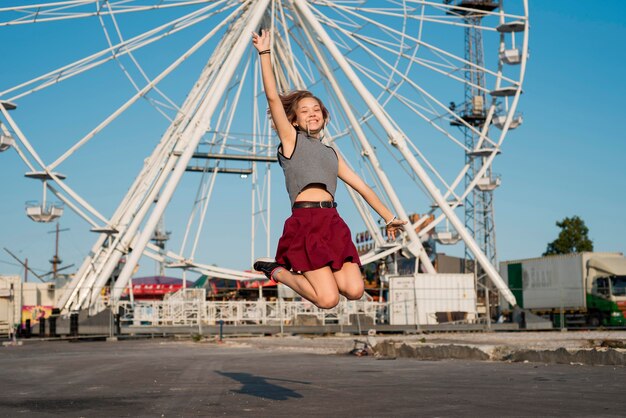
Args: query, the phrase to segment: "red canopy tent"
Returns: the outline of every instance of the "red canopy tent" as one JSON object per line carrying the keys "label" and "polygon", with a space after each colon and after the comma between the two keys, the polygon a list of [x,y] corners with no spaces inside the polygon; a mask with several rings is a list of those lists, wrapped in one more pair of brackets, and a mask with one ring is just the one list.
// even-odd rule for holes
{"label": "red canopy tent", "polygon": [[[173,293],[183,288],[183,279],[163,276],[147,276],[149,277],[133,278],[132,281],[133,297],[136,299],[162,299],[166,294]],[[193,287],[194,283],[193,281],[187,281],[187,287]],[[123,296],[128,295],[128,287],[124,292]]]}

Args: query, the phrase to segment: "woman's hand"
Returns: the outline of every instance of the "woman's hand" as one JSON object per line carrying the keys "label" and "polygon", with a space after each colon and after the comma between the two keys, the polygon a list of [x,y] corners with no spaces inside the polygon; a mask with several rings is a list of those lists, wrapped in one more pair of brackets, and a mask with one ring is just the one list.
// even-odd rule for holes
{"label": "woman's hand", "polygon": [[262,29],[260,35],[254,32],[253,31],[252,41],[254,46],[259,52],[271,49],[270,48],[270,35],[268,30]]}
{"label": "woman's hand", "polygon": [[407,225],[407,221],[405,221],[398,219],[394,217],[391,221],[386,224],[387,235],[390,240],[395,240],[396,236],[396,231],[401,230],[406,223]]}

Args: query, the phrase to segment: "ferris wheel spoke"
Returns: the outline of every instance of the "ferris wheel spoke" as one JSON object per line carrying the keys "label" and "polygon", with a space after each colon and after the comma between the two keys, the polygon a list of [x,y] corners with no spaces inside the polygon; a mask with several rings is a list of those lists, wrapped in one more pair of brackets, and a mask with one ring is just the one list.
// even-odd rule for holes
{"label": "ferris wheel spoke", "polygon": [[[398,157],[396,152],[392,148],[387,141],[376,132],[371,125],[369,121],[364,122],[370,129],[377,141],[386,149],[387,153],[391,156],[407,175],[421,191],[425,194],[427,194],[427,191],[419,179],[416,174],[408,164],[405,158]],[[380,188],[380,184],[377,181],[377,183]],[[371,168],[369,167],[371,173]]]}
{"label": "ferris wheel spoke", "polygon": [[[427,100],[428,107],[415,102],[404,95],[398,93],[394,90],[392,90],[385,86],[383,86],[376,80],[369,75],[373,72],[370,69],[354,61],[348,60],[354,67],[359,69],[364,75],[381,87],[381,91],[388,92],[389,96],[383,104],[384,106],[393,97],[405,105],[406,107],[447,137],[467,152],[471,151],[467,147],[453,136],[445,129],[436,123],[437,120],[444,120],[441,114],[437,113],[431,102]],[[497,144],[490,138],[485,136],[483,140],[495,146]],[[429,113],[431,117],[425,115],[425,113]]]}
{"label": "ferris wheel spoke", "polygon": [[[209,178],[209,169],[201,173],[199,184],[188,220],[179,252],[179,254],[184,254],[186,249],[187,244],[191,230],[198,215],[198,211],[203,211],[204,206],[207,204],[207,198],[209,183],[207,179]],[[218,117],[218,124],[224,112],[223,108]],[[205,164],[205,168],[208,168],[209,160],[206,160]],[[217,137],[217,133],[213,133],[213,137]]]}
{"label": "ferris wheel spoke", "polygon": [[[423,106],[398,93],[394,93],[389,96],[393,97],[418,116],[423,120],[430,124],[434,128],[441,133],[464,151],[468,152],[470,151],[463,142],[457,139],[441,126],[436,123],[437,118],[430,117],[424,114],[424,112],[433,112]],[[372,81],[376,83],[381,87],[383,87],[382,85],[368,76],[366,69],[359,65],[358,66],[353,63],[354,67],[358,69],[367,77]]]}
{"label": "ferris wheel spoke", "polygon": [[[414,143],[407,137],[405,137],[407,143],[412,150],[414,155],[419,158],[428,169],[442,185],[444,190],[448,191],[454,194],[454,190],[447,182],[435,167],[424,155]],[[428,195],[428,191],[424,188],[422,183],[416,175],[416,174],[408,164],[405,158],[398,158],[393,148],[389,145],[388,141],[383,140],[380,136],[376,135],[377,138],[382,145],[386,148],[388,152],[396,161],[416,184],[421,188],[425,195]]]}
{"label": "ferris wheel spoke", "polygon": [[[12,148],[16,151],[18,155],[21,159],[26,165],[31,172],[37,171],[35,163],[30,160],[29,155],[22,150],[19,141],[19,137],[17,142],[16,140],[12,145]],[[0,128],[3,134],[8,137],[12,137],[11,133],[8,129],[4,124],[0,123]]]}
{"label": "ferris wheel spoke", "polygon": [[[314,56],[311,51],[308,50],[307,45],[301,38],[294,38],[293,40],[304,52],[308,59],[302,59],[299,57],[294,58],[295,67],[293,69],[299,77],[299,82],[303,83],[307,80],[306,88],[310,89],[321,81],[317,78],[316,78],[313,61]],[[280,67],[276,68],[280,70]]]}
{"label": "ferris wheel spoke", "polygon": [[[166,4],[162,1],[154,0],[155,4],[146,6],[140,5],[123,5],[132,1],[126,0],[116,1],[110,0],[106,1],[110,6],[110,11],[104,11],[98,7],[94,12],[92,7],[88,10],[86,6],[98,5],[103,0],[86,0],[84,1],[68,1],[31,5],[26,5],[0,8],[0,13],[14,13],[23,14],[23,16],[7,20],[0,21],[0,26],[10,26],[39,23],[90,18],[95,16],[127,14],[132,13],[138,13],[163,9],[168,9],[210,3],[212,0],[193,0],[175,3]],[[72,11],[70,10],[84,8],[85,11],[78,10]]]}
{"label": "ferris wheel spoke", "polygon": [[76,151],[94,137],[103,129],[118,117],[145,94],[155,85],[173,71],[189,57],[217,33],[222,27],[228,23],[228,20],[224,20],[221,25],[215,27],[175,61],[165,70],[140,90],[123,105],[114,112],[90,132],[71,147],[62,155],[50,165],[51,169],[55,168],[69,157]]}
{"label": "ferris wheel spoke", "polygon": [[67,12],[67,10],[83,7],[87,5],[97,5],[98,0],[87,0],[83,1],[66,1],[51,3],[17,6],[0,8],[0,16],[5,16],[10,13],[21,15],[10,20],[0,21],[0,26],[5,26],[43,22],[52,20],[63,20],[94,16],[98,14],[98,11],[80,12]]}
{"label": "ferris wheel spoke", "polygon": [[[389,65],[388,67],[381,65],[380,61],[376,60],[368,62],[367,65],[361,65],[359,61],[350,58],[350,54],[345,52],[344,57],[352,64],[354,64],[360,67],[362,71],[367,72],[371,78],[375,79],[377,83],[381,87],[381,91],[377,94],[377,99],[380,100],[385,93],[390,93],[392,89],[396,89],[400,88],[404,81],[401,79],[396,79],[394,72],[389,69],[392,68],[396,68],[392,65]],[[349,51],[356,51],[359,47],[358,43]],[[377,68],[370,68],[373,63]]]}
{"label": "ferris wheel spoke", "polygon": [[[141,89],[130,73],[126,69],[123,63],[116,57],[116,61],[125,75],[137,92]],[[133,53],[127,54],[147,84],[151,81],[144,70],[136,59]],[[160,102],[145,95],[143,97],[160,113],[168,120],[171,122],[172,118],[163,111],[160,106]],[[156,86],[152,89],[169,104],[169,109],[177,111],[181,109]],[[109,47],[114,47],[110,37],[102,15],[99,15],[99,20],[107,41]],[[117,20],[112,13],[110,17],[115,29],[118,39],[123,42],[124,38],[119,27]],[[111,6],[110,2],[106,2],[110,12],[111,10]]]}
{"label": "ferris wheel spoke", "polygon": [[[201,200],[202,203],[201,212],[198,218],[198,226],[196,229],[196,233],[190,253],[190,259],[194,258],[197,247],[203,228],[206,217],[207,210],[213,193],[215,183],[219,172],[220,160],[217,160],[210,175],[210,180],[205,182]],[[226,111],[229,107],[227,98],[223,106],[217,121],[218,127],[221,122],[222,117],[226,115]],[[220,150],[216,154],[223,154],[226,142],[226,138],[225,136],[222,138]],[[236,108],[233,105],[231,109]],[[207,167],[208,165],[208,159],[207,161]]]}
{"label": "ferris wheel spoke", "polygon": [[[380,48],[384,50],[398,55],[398,60],[401,58],[406,58],[411,63],[416,63],[424,67],[432,70],[462,83],[466,83],[465,79],[452,74],[452,71],[444,71],[428,64],[424,59],[417,59],[414,57],[401,52],[397,52],[395,48],[394,49],[383,46],[384,42],[372,38],[368,38],[357,35],[349,34],[356,39],[360,39],[368,43],[370,46]],[[376,54],[370,49],[365,50],[371,55],[376,55],[377,62],[383,62],[387,65],[386,61]],[[455,71],[461,71],[461,69],[450,65],[446,67]],[[405,80],[408,75],[410,68],[408,65],[404,72]],[[490,91],[479,86],[475,86],[487,92]],[[392,76],[389,76],[388,84],[392,81]],[[334,26],[334,23],[327,21],[326,23]],[[397,62],[395,66],[390,66],[390,68],[397,68]],[[343,33],[348,34],[344,29]],[[362,43],[358,43],[358,45],[363,45]]]}
{"label": "ferris wheel spoke", "polygon": [[[41,82],[41,84],[7,99],[13,101],[30,94],[97,67],[117,57],[125,55],[176,33],[226,10],[232,7],[228,5],[224,8],[210,13],[202,14],[211,10],[227,0],[222,0],[200,10],[181,17],[122,42],[91,55],[26,82],[1,92],[0,97],[5,97],[10,93],[21,90],[36,83]],[[219,26],[223,26],[225,22],[230,22],[244,7],[240,6],[225,19]]]}
{"label": "ferris wheel spoke", "polygon": [[[368,15],[385,16],[400,18],[405,18],[411,20],[416,20],[420,22],[426,22],[468,28],[472,27],[480,30],[497,32],[496,27],[492,26],[479,25],[464,23],[463,20],[463,15],[454,15],[450,16],[440,15],[430,15],[423,13],[416,17],[412,12],[418,11],[416,7],[402,13],[396,12],[392,10],[388,9],[369,8],[365,9],[361,7],[348,6],[344,6],[345,9],[354,11],[358,11]],[[323,2],[324,5],[331,6],[330,2]],[[514,18],[518,16],[509,15]]]}
{"label": "ferris wheel spoke", "polygon": [[[293,80],[296,76],[294,69],[296,68],[295,61],[295,55],[291,43],[291,38],[289,34],[290,29],[287,20],[284,7],[282,2],[277,2],[278,10],[278,21],[280,25],[274,23],[273,31],[279,36],[272,37],[272,41],[278,44],[277,52],[281,53],[280,60],[287,64],[289,78]],[[278,67],[277,63],[273,61],[274,67]],[[258,77],[258,70],[255,74],[255,77]],[[287,52],[286,54],[282,54],[283,50]],[[258,87],[254,87],[256,92]],[[282,35],[280,35],[281,31],[282,27]],[[271,59],[279,59],[273,57]],[[256,102],[255,104],[255,110],[256,108]]]}
{"label": "ferris wheel spoke", "polygon": [[[0,106],[0,110],[11,128],[20,142],[36,162],[46,174],[53,181],[71,197],[94,216],[104,221],[105,219],[99,212],[83,199],[68,186],[45,164],[34,148],[19,127],[11,117],[3,106]],[[25,159],[24,160],[30,168],[34,168],[33,165],[27,162],[29,160]],[[48,188],[51,186],[47,183]]]}
{"label": "ferris wheel spoke", "polygon": [[[400,31],[364,15],[355,11],[347,10],[348,12],[357,16],[363,20],[375,26],[381,30],[384,30],[397,35],[401,35],[421,46],[422,46],[432,51],[443,55],[455,61],[459,62],[459,69],[464,68],[469,68],[475,71],[487,74],[511,83],[514,86],[519,86],[519,82],[505,76],[500,72],[496,72],[465,59],[435,46],[422,40]],[[336,28],[340,28],[338,25],[328,18],[324,18],[323,22]],[[341,30],[344,34],[352,39],[356,39],[356,34],[353,34],[346,30]]]}
{"label": "ferris wheel spoke", "polygon": [[[89,224],[93,227],[97,227],[98,223],[91,217],[82,210],[74,202],[59,191],[52,185],[48,184],[47,186],[50,191],[56,196],[66,205],[72,209],[76,214],[82,218]],[[106,218],[99,219],[106,223]]]}
{"label": "ferris wheel spoke", "polygon": [[[344,20],[340,20],[335,17],[331,19],[339,25],[350,29],[354,32],[359,32],[366,28],[364,24],[360,23],[355,20],[348,14],[339,8],[335,8],[336,14]],[[329,18],[327,14],[323,13],[320,9],[313,9],[313,11],[319,19],[320,17]]]}
{"label": "ferris wheel spoke", "polygon": [[[401,58],[398,51],[406,50],[410,47],[404,45],[405,39],[404,32],[389,33],[382,29],[386,36],[391,39],[384,39],[379,36],[368,36],[360,35],[361,30],[350,30],[344,26],[340,25],[337,21],[331,19],[318,10],[314,9],[312,11],[316,16],[317,20],[324,25],[329,30],[336,35],[334,39],[335,45],[344,49],[344,56],[348,57],[358,50],[358,44],[355,44],[353,37],[362,37],[368,40],[373,45],[389,45],[389,49],[395,57],[395,62],[390,67],[397,68]],[[358,25],[359,29],[362,29],[371,24],[367,22],[363,25]],[[391,83],[393,75],[390,71],[387,83]],[[351,40],[352,45],[348,44]]]}
{"label": "ferris wheel spoke", "polygon": [[[364,179],[369,179],[368,184],[372,184],[372,189],[380,191],[380,196],[386,205],[393,206],[390,197],[382,183],[378,173],[375,172],[372,164],[368,164],[362,151],[363,147],[360,143],[359,139],[352,129],[345,133],[356,153],[362,155],[356,162]],[[356,207],[368,230],[378,245],[384,245],[384,240],[375,219],[365,201],[347,186],[346,189]],[[333,114],[338,115],[342,120],[344,125],[348,125],[349,123],[346,113],[338,110],[342,107],[336,95],[332,94],[332,86],[326,81],[324,81],[324,86],[328,92],[331,100],[329,104]],[[339,147],[337,139],[344,134],[333,129],[331,133],[331,145],[339,155],[341,155],[348,166],[354,169]]]}
{"label": "ferris wheel spoke", "polygon": [[46,7],[59,6],[72,6],[79,5],[93,4],[98,2],[98,0],[67,0],[63,1],[57,1],[49,3],[34,4],[30,5],[25,5],[5,7],[0,7],[0,12],[15,11],[28,10],[33,8],[37,9]]}
{"label": "ferris wheel spoke", "polygon": [[[470,82],[461,77],[454,75],[453,72],[460,71],[463,69],[446,64],[439,63],[429,60],[416,58],[405,53],[399,53],[398,56],[406,59],[411,62],[450,78],[454,80],[468,85],[488,94],[490,90],[479,85]],[[370,39],[368,39],[355,35],[355,38],[361,39],[371,45],[375,46],[388,52],[395,52],[395,50],[384,46],[381,42],[374,42]],[[446,69],[446,71],[436,67],[440,66]]]}
{"label": "ferris wheel spoke", "polygon": [[[227,97],[224,98],[223,102],[216,126],[219,129],[223,117],[226,117],[225,125],[223,129],[224,134],[222,138],[219,150],[217,150],[217,155],[223,155],[227,147],[227,142],[230,136],[229,133],[231,129],[240,98],[241,93],[248,70],[251,60],[247,60],[240,79],[236,79],[231,85],[238,86],[231,103]],[[214,167],[209,184],[201,195],[202,207],[194,240],[190,253],[190,259],[194,258],[202,232],[204,223],[206,219],[207,210],[213,193],[215,183],[219,172],[220,160],[217,160]],[[226,115],[226,109],[230,109],[230,113]]]}
{"label": "ferris wheel spoke", "polygon": [[[406,98],[399,94],[395,93],[392,95],[415,113],[445,135],[448,138],[465,151],[468,152],[469,150],[465,145],[451,135],[445,130],[433,122],[433,120],[427,117],[413,106],[409,104]],[[421,159],[428,168],[443,185],[446,190],[450,190],[450,187],[438,171],[424,156],[414,143],[407,137],[407,141],[413,149],[415,154]],[[362,65],[357,65],[354,61],[348,60],[354,67],[360,69],[364,75],[372,81],[379,85],[379,87],[384,88],[382,84],[371,76],[371,72]],[[381,143],[394,157],[398,163],[402,163],[401,159],[397,159],[388,144],[379,137],[377,137]],[[411,171],[410,177],[421,187],[424,187],[417,180],[414,173]],[[404,170],[409,174],[409,169],[405,164],[401,164]],[[369,115],[365,115],[361,120],[365,122]],[[426,190],[422,190],[426,193]]]}
{"label": "ferris wheel spoke", "polygon": [[[275,56],[270,57],[272,58],[274,68],[277,68],[280,74],[285,77],[284,82],[282,78],[279,81],[279,85],[281,89],[283,88],[282,84],[292,85],[296,85],[300,84],[299,76],[296,70],[297,66],[295,62],[297,59],[292,52],[291,48],[291,44],[288,37],[284,38],[278,35],[274,41],[274,46],[272,49],[276,52]],[[282,74],[282,68],[286,69],[285,74]]]}
{"label": "ferris wheel spoke", "polygon": [[361,42],[356,39],[353,40],[361,45],[361,48],[365,51],[382,65],[387,67],[411,86],[421,94],[428,98],[430,102],[436,104],[446,114],[458,123],[477,134],[478,135],[482,135],[479,131],[458,115],[450,110],[448,107],[439,101],[431,94],[427,92],[424,88],[420,86],[407,76],[391,66],[382,58]]}

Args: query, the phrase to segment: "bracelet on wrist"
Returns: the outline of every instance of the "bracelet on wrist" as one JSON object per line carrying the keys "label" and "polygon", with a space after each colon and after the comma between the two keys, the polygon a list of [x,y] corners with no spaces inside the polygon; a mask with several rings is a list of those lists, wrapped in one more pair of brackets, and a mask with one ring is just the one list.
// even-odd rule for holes
{"label": "bracelet on wrist", "polygon": [[388,227],[397,219],[396,216],[393,216],[393,217],[390,221],[386,223],[386,227]]}
{"label": "bracelet on wrist", "polygon": [[265,50],[261,51],[260,50],[259,55],[270,54],[271,52],[271,50],[269,49]]}

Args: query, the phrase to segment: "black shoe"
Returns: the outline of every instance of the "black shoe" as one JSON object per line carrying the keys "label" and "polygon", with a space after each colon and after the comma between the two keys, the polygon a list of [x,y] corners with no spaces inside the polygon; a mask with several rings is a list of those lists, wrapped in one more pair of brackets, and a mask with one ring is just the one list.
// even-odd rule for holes
{"label": "black shoe", "polygon": [[272,274],[277,268],[284,267],[278,263],[274,259],[268,258],[259,258],[254,262],[253,266],[254,270],[264,273],[268,279],[272,279]]}

